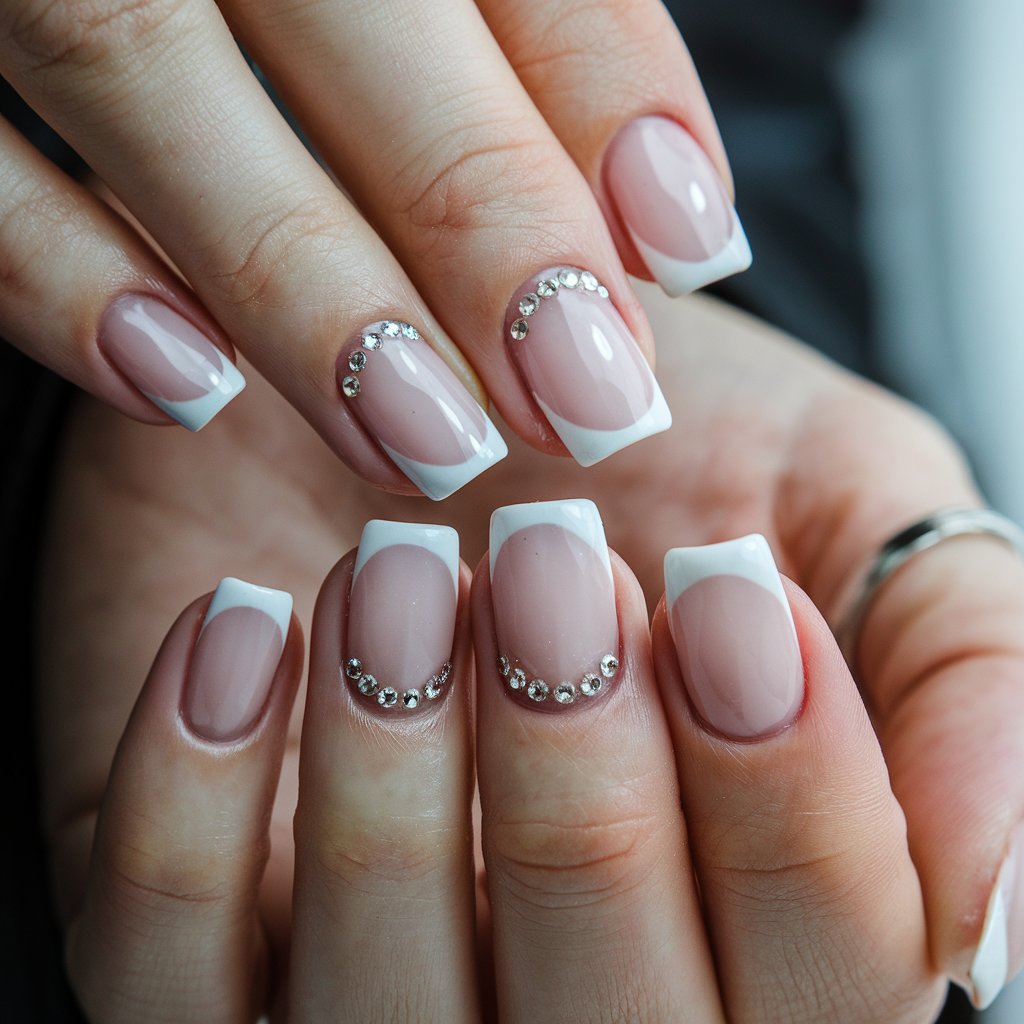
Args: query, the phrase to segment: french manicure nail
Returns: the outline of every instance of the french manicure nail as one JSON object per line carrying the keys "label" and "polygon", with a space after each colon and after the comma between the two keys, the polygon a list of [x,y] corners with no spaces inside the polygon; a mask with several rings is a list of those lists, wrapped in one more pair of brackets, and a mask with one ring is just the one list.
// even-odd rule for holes
{"label": "french manicure nail", "polygon": [[969,994],[975,1007],[980,1010],[987,1008],[996,998],[1024,960],[1024,861],[1021,856],[1024,843],[1024,825],[1016,829],[1008,854],[1001,865],[987,908],[981,936],[969,973],[970,988]]}
{"label": "french manicure nail", "polygon": [[685,685],[699,719],[728,738],[749,739],[774,734],[795,720],[803,703],[804,685],[802,662],[793,618],[770,548],[762,535],[752,535],[724,543],[669,550],[664,565],[668,621]]}
{"label": "french manicure nail", "polygon": [[246,387],[244,377],[233,363],[191,322],[163,302],[151,296],[130,294],[120,297],[110,304],[101,321],[98,339],[99,348],[121,373],[158,407],[191,431],[198,431]]}
{"label": "french manicure nail", "polygon": [[511,355],[535,401],[574,459],[587,467],[646,437],[669,429],[672,416],[646,359],[611,300],[608,289],[589,271],[573,267],[551,268],[525,282],[515,293],[506,315],[505,334]]}
{"label": "french manicure nail", "polygon": [[220,742],[236,740],[246,735],[257,720],[265,703],[282,654],[289,627],[293,601],[289,593],[253,585],[231,577],[222,580],[213,595],[192,656],[185,692],[184,712],[191,729],[201,737]]}
{"label": "french manicure nail", "polygon": [[719,175],[703,149],[686,129],[670,118],[646,115],[627,124],[614,139],[605,159],[605,181],[625,227],[653,277],[669,295],[682,295],[749,268],[752,261],[749,243]]}
{"label": "french manicure nail", "polygon": [[619,636],[613,577],[602,522],[595,504],[587,499],[509,505],[493,512],[490,530],[490,572],[498,655],[498,673],[508,692],[532,706],[556,707],[587,703],[606,691],[619,670]]}
{"label": "french manicure nail", "polygon": [[422,338],[416,326],[398,320],[385,320],[369,325],[347,345],[337,363],[337,385],[354,414],[403,473],[429,498],[441,501],[507,455],[507,447],[491,421],[439,355]]}
{"label": "french manicure nail", "polygon": [[459,543],[457,531],[448,527],[372,520],[363,529],[356,558],[351,586],[344,674],[366,705],[401,712],[430,706],[449,691],[453,670],[451,661],[458,597]]}

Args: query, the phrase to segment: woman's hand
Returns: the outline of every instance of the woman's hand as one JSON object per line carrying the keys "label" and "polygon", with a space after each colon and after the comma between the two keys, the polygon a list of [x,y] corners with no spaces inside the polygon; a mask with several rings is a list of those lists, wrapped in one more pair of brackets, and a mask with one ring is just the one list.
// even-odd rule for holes
{"label": "woman's hand", "polygon": [[[1021,642],[1024,566],[997,542],[964,538],[916,558],[880,592],[861,631],[857,664],[884,766],[852,683],[816,613],[794,588],[787,591],[803,656],[806,703],[794,726],[770,739],[736,742],[699,724],[680,692],[693,681],[678,659],[661,611],[655,616],[654,647],[662,698],[656,699],[639,592],[622,563],[614,562],[622,673],[597,706],[543,715],[502,693],[486,566],[475,581],[479,760],[500,1007],[512,1020],[533,1004],[544,1019],[567,1019],[544,965],[555,971],[579,1006],[594,997],[640,1019],[672,1019],[684,989],[712,1021],[720,1010],[739,1020],[928,1020],[949,974],[987,1000],[1006,975],[977,953],[996,882],[1022,817]],[[919,414],[755,324],[706,302],[670,303],[648,293],[648,308],[663,352],[662,376],[677,417],[673,431],[587,473],[516,450],[505,466],[441,509],[381,494],[330,471],[330,455],[309,441],[300,420],[266,390],[259,415],[235,405],[198,449],[166,433],[143,431],[92,405],[75,417],[57,493],[42,626],[47,807],[60,905],[86,961],[72,961],[83,994],[103,975],[104,928],[101,867],[86,881],[98,805],[111,777],[110,804],[123,791],[109,767],[137,688],[166,625],[204,582],[235,574],[295,593],[299,620],[307,622],[323,568],[354,542],[367,518],[446,522],[458,528],[467,562],[481,556],[489,510],[510,502],[591,495],[601,508],[609,541],[636,573],[652,608],[663,588],[661,562],[666,549],[764,532],[785,572],[836,622],[846,582],[895,530],[937,508],[978,500],[959,458],[942,434]],[[314,659],[303,748],[304,795],[330,798],[330,813],[301,812],[292,841],[301,717],[294,716],[270,824],[271,853],[258,900],[231,903],[232,937],[264,935],[270,963],[232,975],[231,1007],[258,975],[283,999],[292,944],[304,952],[291,977],[318,970],[316,947],[361,997],[378,998],[393,975],[346,974],[364,961],[341,955],[356,933],[382,958],[420,931],[414,917],[449,904],[411,892],[387,904],[401,871],[351,847],[344,831],[325,836],[342,855],[328,866],[353,870],[346,898],[321,899],[304,850],[324,850],[324,827],[377,826],[376,838],[398,857],[417,814],[466,836],[465,654],[456,643],[457,681],[435,717],[399,741],[337,681],[349,557],[327,581],[311,641]],[[488,985],[471,970],[464,897],[430,968],[456,977],[460,1012],[473,1013],[473,985]],[[199,778],[245,763],[257,797],[267,785],[268,758],[219,754],[194,743],[188,756]],[[148,686],[141,707],[178,744],[177,690]],[[180,843],[181,863],[234,872],[233,859],[203,858],[205,829]],[[204,610],[199,604],[177,628],[177,687]],[[448,879],[465,879],[470,859],[464,845],[439,842]],[[323,919],[333,908],[378,924],[353,934]],[[176,747],[128,739],[124,748],[180,762]],[[699,927],[687,857],[697,870],[710,925]],[[255,851],[263,819],[254,813],[247,832],[225,831]],[[291,921],[293,856],[298,842],[302,885]],[[421,764],[448,766],[428,774],[425,805],[415,804]],[[192,885],[163,887],[178,914]],[[164,815],[135,821],[183,837]],[[1008,931],[1009,968],[1021,962],[1019,938]],[[331,981],[302,977],[304,999]],[[167,993],[188,996],[185,986],[165,977]],[[124,999],[149,997],[128,980]],[[127,834],[100,830],[100,846]],[[267,717],[258,736],[278,736]],[[682,843],[681,797],[690,839]],[[242,946],[224,943],[237,964]]]}
{"label": "woman's hand", "polygon": [[[12,342],[138,421],[202,426],[245,385],[232,360],[236,347],[362,478],[391,491],[443,498],[504,457],[506,446],[482,410],[488,395],[513,431],[535,448],[589,464],[668,426],[669,418],[648,364],[654,358],[650,328],[623,271],[651,272],[676,294],[746,267],[750,253],[730,202],[728,170],[710,111],[682,42],[659,0],[589,3],[578,0],[333,3],[254,0],[14,0],[0,11],[0,72],[88,162],[141,227],[138,231],[48,163],[9,127],[0,123],[0,326]],[[278,87],[324,161],[318,164],[276,110],[242,57],[238,37]],[[189,287],[157,254],[164,251]]]}

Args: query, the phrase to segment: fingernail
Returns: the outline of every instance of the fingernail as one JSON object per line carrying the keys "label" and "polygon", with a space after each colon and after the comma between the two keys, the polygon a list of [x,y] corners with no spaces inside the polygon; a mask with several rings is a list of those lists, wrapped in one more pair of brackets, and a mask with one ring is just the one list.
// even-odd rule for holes
{"label": "fingernail", "polygon": [[150,296],[132,294],[119,297],[107,308],[100,325],[97,345],[116,368],[159,408],[190,430],[198,431],[245,388],[245,380],[239,370],[195,325],[164,303]]}
{"label": "fingernail", "polygon": [[605,159],[605,181],[623,223],[652,276],[669,295],[682,295],[747,269],[753,260],[747,238],[717,171],[694,137],[677,122],[658,116],[644,116],[626,125],[613,140]]}
{"label": "fingernail", "polygon": [[423,340],[415,326],[404,322],[387,320],[371,324],[352,340],[337,361],[337,385],[354,414],[403,473],[429,498],[441,501],[507,455],[507,447],[491,421],[439,355]]}
{"label": "fingernail", "polygon": [[289,627],[293,601],[289,593],[258,586],[230,577],[222,580],[213,595],[192,657],[184,699],[184,713],[192,731],[209,740],[224,742],[240,739],[248,733],[261,713],[282,654]]}
{"label": "fingernail", "polygon": [[490,574],[498,653],[498,672],[508,692],[530,706],[553,708],[587,703],[606,691],[619,670],[619,637],[613,577],[602,522],[595,504],[585,499],[505,506],[493,512],[490,529]]}
{"label": "fingernail", "polygon": [[804,698],[803,666],[792,616],[770,548],[762,535],[752,535],[735,540],[701,547],[677,548],[667,552],[664,566],[668,620],[681,671],[694,710],[707,726],[729,738],[748,739],[769,736],[796,720]]}
{"label": "fingernail", "polygon": [[976,1008],[985,1009],[994,1001],[1008,981],[1014,976],[1024,960],[1024,860],[1021,855],[1024,842],[1024,825],[1016,830],[1008,855],[1001,866],[988,904],[980,941],[969,972],[970,989],[969,994]]}
{"label": "fingernail", "polygon": [[551,268],[525,282],[514,295],[505,319],[505,335],[513,358],[541,411],[575,460],[583,466],[589,466],[638,441],[671,427],[671,415],[647,361],[612,302],[607,288],[590,272],[571,267]]}
{"label": "fingernail", "polygon": [[345,661],[342,670],[358,697],[371,707],[400,712],[429,707],[449,690],[453,670],[451,662],[458,594],[459,552],[458,533],[449,527],[373,520],[367,523],[361,535],[351,585]]}

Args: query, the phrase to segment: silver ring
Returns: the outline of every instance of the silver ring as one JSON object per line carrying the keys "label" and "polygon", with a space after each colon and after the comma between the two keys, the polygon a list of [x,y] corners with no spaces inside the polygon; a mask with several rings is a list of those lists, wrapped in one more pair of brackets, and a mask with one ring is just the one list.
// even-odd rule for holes
{"label": "silver ring", "polygon": [[947,539],[967,535],[987,535],[1007,543],[1019,557],[1024,558],[1024,530],[1008,518],[990,509],[961,507],[941,510],[900,531],[882,546],[873,560],[846,592],[856,597],[849,603],[850,611],[841,619],[836,635],[843,653],[851,667],[860,629],[869,607],[883,584],[900,568],[915,556]]}

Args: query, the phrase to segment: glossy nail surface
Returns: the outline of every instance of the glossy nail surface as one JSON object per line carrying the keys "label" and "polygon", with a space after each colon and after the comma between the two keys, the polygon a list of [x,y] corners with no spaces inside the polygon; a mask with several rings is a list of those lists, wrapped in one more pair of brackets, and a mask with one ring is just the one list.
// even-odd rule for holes
{"label": "glossy nail surface", "polygon": [[761,535],[753,535],[721,544],[669,550],[665,558],[666,611],[681,671],[692,705],[703,722],[729,738],[748,739],[770,735],[794,721],[803,702],[804,686],[802,662],[792,615],[769,546]]}
{"label": "glossy nail surface", "polygon": [[496,510],[491,519],[490,544],[491,589],[499,654],[498,674],[510,693],[529,704],[551,708],[588,702],[607,690],[619,668],[619,637],[613,577],[601,519],[595,504],[584,499],[507,506]]}
{"label": "glossy nail surface", "polygon": [[232,578],[224,578],[212,597],[192,658],[184,698],[184,714],[193,732],[204,738],[221,743],[244,737],[256,722],[266,701],[287,638],[292,608],[292,596],[285,592],[257,586]]}
{"label": "glossy nail surface", "polygon": [[653,277],[669,295],[685,294],[748,268],[753,260],[747,238],[717,171],[694,137],[677,122],[657,115],[638,118],[622,129],[611,144],[605,160],[604,175],[607,186],[626,229]]}
{"label": "glossy nail surface", "polygon": [[513,297],[505,320],[505,334],[512,358],[545,417],[576,461],[587,467],[644,438],[670,428],[672,418],[653,373],[605,288],[591,272],[569,267],[551,268],[525,282]]}
{"label": "glossy nail surface", "polygon": [[1016,831],[1008,853],[1000,868],[989,902],[980,940],[970,970],[970,996],[977,1009],[985,1009],[993,1002],[1024,961],[1024,858],[1024,826],[1019,826]]}
{"label": "glossy nail surface", "polygon": [[240,372],[215,345],[188,320],[164,303],[150,296],[131,294],[119,297],[108,308],[101,323],[98,340],[99,348],[121,373],[158,407],[190,430],[200,430],[245,387],[245,380]]}
{"label": "glossy nail surface", "polygon": [[425,495],[437,501],[445,498],[507,455],[507,447],[488,417],[450,369],[410,323],[386,320],[369,325],[346,346],[337,363],[337,384],[352,412],[397,466]]}
{"label": "glossy nail surface", "polygon": [[381,710],[400,712],[428,707],[450,689],[452,651],[458,596],[459,544],[457,532],[448,527],[373,520],[364,527],[353,569],[344,674],[360,699]]}

